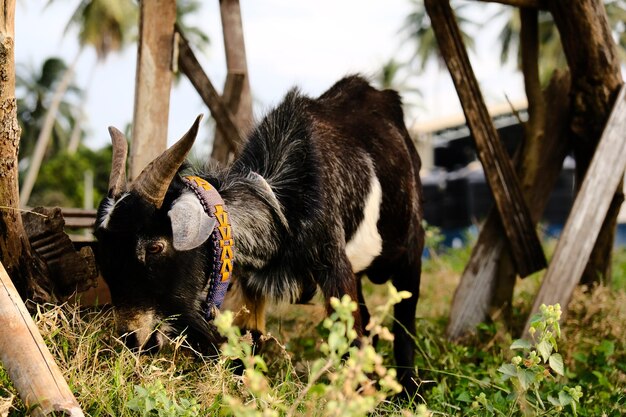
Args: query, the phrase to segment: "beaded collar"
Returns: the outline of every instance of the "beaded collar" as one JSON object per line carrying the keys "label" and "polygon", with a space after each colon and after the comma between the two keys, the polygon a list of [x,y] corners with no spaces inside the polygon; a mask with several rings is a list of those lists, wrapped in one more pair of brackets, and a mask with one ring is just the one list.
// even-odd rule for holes
{"label": "beaded collar", "polygon": [[229,222],[227,210],[222,198],[215,188],[205,180],[196,176],[187,176],[182,179],[189,189],[193,191],[201,203],[206,214],[216,220],[215,226],[209,240],[213,246],[212,255],[212,267],[209,273],[207,298],[202,310],[207,320],[213,319],[222,304],[229,285],[233,267],[233,248],[234,244],[231,226]]}

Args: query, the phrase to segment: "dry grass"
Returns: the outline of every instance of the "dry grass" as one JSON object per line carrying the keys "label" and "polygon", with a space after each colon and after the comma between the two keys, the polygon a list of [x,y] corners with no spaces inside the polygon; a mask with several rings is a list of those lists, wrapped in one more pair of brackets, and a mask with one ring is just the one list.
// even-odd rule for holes
{"label": "dry grass", "polygon": [[148,385],[157,380],[162,381],[167,393],[174,398],[184,397],[195,398],[198,402],[209,405],[216,403],[219,397],[234,390],[237,384],[232,374],[222,362],[202,358],[190,351],[182,338],[172,341],[172,348],[156,355],[140,355],[127,349],[121,340],[114,337],[112,312],[109,308],[97,311],[82,310],[78,307],[65,304],[61,306],[39,306],[36,321],[48,346],[86,414],[96,416],[117,416],[134,415],[126,408],[126,404],[134,395],[134,385]]}
{"label": "dry grass", "polygon": [[7,417],[9,413],[9,412],[12,407],[14,397],[12,394],[7,397],[1,397],[0,400],[0,417]]}

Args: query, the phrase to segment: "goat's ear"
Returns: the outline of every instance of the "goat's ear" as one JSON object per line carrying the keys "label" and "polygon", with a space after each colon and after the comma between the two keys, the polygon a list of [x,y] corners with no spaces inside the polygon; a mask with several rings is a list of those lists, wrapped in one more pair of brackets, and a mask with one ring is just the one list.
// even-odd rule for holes
{"label": "goat's ear", "polygon": [[206,214],[203,207],[197,197],[191,193],[183,193],[183,195],[175,200],[171,208],[168,213],[171,223],[173,234],[173,245],[176,250],[183,251],[193,249],[203,244],[210,236],[217,221]]}

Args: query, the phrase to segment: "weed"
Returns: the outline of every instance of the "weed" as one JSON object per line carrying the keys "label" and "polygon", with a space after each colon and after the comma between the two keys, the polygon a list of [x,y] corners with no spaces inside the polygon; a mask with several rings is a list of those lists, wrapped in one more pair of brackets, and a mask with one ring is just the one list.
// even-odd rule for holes
{"label": "weed", "polygon": [[514,388],[511,393],[521,412],[525,415],[534,415],[546,412],[547,408],[545,399],[554,407],[555,411],[560,411],[569,405],[575,417],[577,413],[577,406],[582,395],[582,391],[580,386],[572,388],[566,386],[559,390],[556,396],[549,394],[545,395],[545,387],[543,383],[546,379],[566,375],[562,356],[558,352],[557,339],[561,337],[559,322],[561,315],[560,304],[552,306],[541,305],[539,313],[531,319],[529,332],[533,340],[532,342],[525,339],[517,339],[510,346],[510,350],[520,350],[523,354],[514,356],[509,363],[503,365],[498,369],[503,375],[505,380],[509,380]]}
{"label": "weed", "polygon": [[240,359],[245,369],[243,374],[242,383],[245,389],[243,398],[229,395],[224,397],[226,413],[238,416],[262,417],[279,415],[362,416],[373,412],[390,396],[402,390],[395,378],[395,370],[386,368],[383,364],[383,358],[375,351],[372,341],[375,337],[390,341],[393,337],[382,322],[389,313],[393,305],[411,295],[405,292],[398,292],[390,285],[388,302],[377,309],[367,329],[370,333],[368,337],[358,339],[355,331],[353,314],[358,306],[346,295],[342,299],[332,298],[330,302],[334,312],[322,322],[328,334],[320,349],[323,356],[310,364],[306,381],[291,398],[285,397],[284,386],[272,384],[265,374],[267,366],[263,358],[253,355],[250,339],[241,336],[238,328],[232,325],[233,315],[229,312],[220,315],[214,323],[228,340],[222,350],[225,359]]}
{"label": "weed", "polygon": [[145,387],[139,385],[135,385],[134,390],[134,395],[126,404],[129,410],[138,412],[141,417],[195,417],[200,415],[200,408],[196,401],[183,398],[179,401],[169,397],[161,381],[158,380]]}

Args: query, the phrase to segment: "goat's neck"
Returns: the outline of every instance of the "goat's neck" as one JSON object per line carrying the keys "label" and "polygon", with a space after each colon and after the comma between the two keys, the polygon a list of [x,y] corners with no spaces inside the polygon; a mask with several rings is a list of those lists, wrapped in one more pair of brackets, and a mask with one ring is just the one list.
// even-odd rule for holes
{"label": "goat's neck", "polygon": [[271,187],[263,177],[253,172],[232,178],[225,182],[224,189],[220,191],[228,209],[235,243],[236,262],[247,268],[262,269],[277,252],[280,244],[280,237],[288,227],[286,220],[279,202]]}

